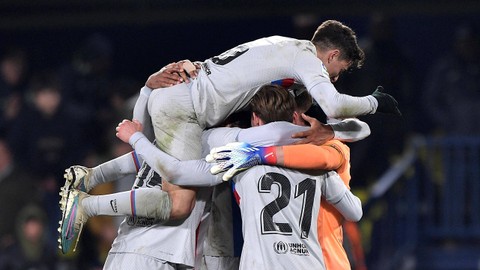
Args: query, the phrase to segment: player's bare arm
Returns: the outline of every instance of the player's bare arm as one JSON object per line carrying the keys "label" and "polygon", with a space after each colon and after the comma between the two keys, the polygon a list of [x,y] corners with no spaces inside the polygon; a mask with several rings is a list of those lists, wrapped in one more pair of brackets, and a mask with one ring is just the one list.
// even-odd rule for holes
{"label": "player's bare arm", "polygon": [[184,71],[181,66],[176,63],[171,63],[149,76],[147,80],[145,85],[151,89],[161,88],[165,87],[169,87],[183,82],[183,78],[179,74]]}
{"label": "player's bare arm", "polygon": [[152,89],[163,88],[168,87],[184,82],[190,82],[190,78],[196,78],[200,67],[198,63],[195,64],[188,60],[182,60],[182,61],[171,63],[161,69],[153,74],[147,79],[146,86]]}
{"label": "player's bare arm", "polygon": [[302,118],[310,124],[310,129],[306,131],[296,133],[292,135],[292,138],[304,138],[294,144],[307,144],[309,143],[317,145],[322,145],[327,141],[333,139],[335,135],[333,129],[330,125],[323,124],[315,118],[302,114]]}

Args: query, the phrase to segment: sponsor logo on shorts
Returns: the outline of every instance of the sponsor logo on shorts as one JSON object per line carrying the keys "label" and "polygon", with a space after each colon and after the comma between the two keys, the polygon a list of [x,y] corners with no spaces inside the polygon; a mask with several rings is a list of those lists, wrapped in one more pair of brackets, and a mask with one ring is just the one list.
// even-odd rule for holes
{"label": "sponsor logo on shorts", "polygon": [[308,256],[310,255],[308,249],[305,244],[301,243],[286,243],[281,241],[273,243],[273,247],[274,251],[278,254],[289,254],[301,256]]}
{"label": "sponsor logo on shorts", "polygon": [[156,219],[152,218],[140,217],[136,217],[130,216],[128,217],[127,218],[127,223],[129,226],[144,227],[149,227],[157,223]]}

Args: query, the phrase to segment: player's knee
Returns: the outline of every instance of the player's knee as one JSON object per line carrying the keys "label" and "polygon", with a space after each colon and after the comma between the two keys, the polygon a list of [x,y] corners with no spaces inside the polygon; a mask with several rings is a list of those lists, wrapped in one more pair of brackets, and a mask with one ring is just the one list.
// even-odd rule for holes
{"label": "player's knee", "polygon": [[193,210],[195,203],[195,192],[191,190],[178,190],[170,192],[171,201],[172,203],[171,214],[170,219],[182,219],[188,217]]}

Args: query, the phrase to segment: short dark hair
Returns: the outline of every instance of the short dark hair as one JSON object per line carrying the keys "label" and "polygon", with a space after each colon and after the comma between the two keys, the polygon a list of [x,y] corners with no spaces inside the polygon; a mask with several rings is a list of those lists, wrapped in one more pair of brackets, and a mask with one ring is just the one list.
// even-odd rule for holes
{"label": "short dark hair", "polygon": [[269,84],[261,87],[255,95],[251,100],[249,105],[252,112],[255,112],[259,118],[263,120],[266,123],[277,121],[284,121],[293,122],[293,114],[295,110],[296,105],[294,97],[288,92],[288,90],[278,85]]}
{"label": "short dark hair", "polygon": [[313,99],[311,95],[308,92],[305,86],[301,84],[297,83],[294,83],[293,85],[288,88],[289,93],[294,97],[296,104],[296,111],[299,113],[303,113],[307,111],[312,105],[313,103]]}
{"label": "short dark hair", "polygon": [[349,27],[336,20],[327,20],[320,25],[315,32],[311,40],[313,44],[322,50],[335,49],[340,49],[340,59],[350,61],[352,62],[351,68],[359,68],[362,66],[365,59],[365,54],[358,44],[355,32]]}

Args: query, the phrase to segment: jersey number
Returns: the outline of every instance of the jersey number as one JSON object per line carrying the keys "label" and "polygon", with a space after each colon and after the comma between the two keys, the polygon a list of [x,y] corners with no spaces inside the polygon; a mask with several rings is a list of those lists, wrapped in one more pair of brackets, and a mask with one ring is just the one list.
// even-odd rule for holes
{"label": "jersey number", "polygon": [[[264,207],[260,213],[261,227],[262,234],[275,234],[292,235],[292,228],[290,224],[286,223],[277,223],[273,221],[273,216],[284,208],[289,204],[291,195],[291,184],[287,177],[281,174],[275,173],[266,173],[260,180],[258,186],[258,193],[270,193],[274,185],[278,187],[278,195],[276,199]],[[315,195],[315,180],[307,178],[295,185],[294,196],[294,200],[301,196],[302,202],[302,208],[299,214],[299,224],[301,231],[301,239],[307,239],[310,230],[312,217],[312,211]]]}
{"label": "jersey number", "polygon": [[212,58],[212,62],[218,65],[224,65],[229,63],[246,52],[248,51],[248,47],[244,45],[240,45],[227,51],[219,55]]}

